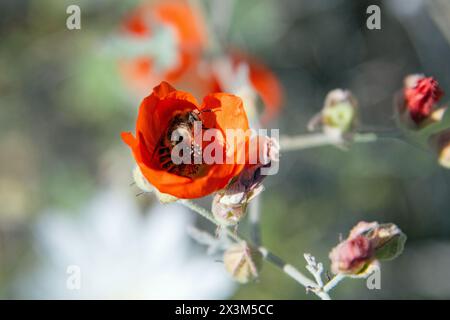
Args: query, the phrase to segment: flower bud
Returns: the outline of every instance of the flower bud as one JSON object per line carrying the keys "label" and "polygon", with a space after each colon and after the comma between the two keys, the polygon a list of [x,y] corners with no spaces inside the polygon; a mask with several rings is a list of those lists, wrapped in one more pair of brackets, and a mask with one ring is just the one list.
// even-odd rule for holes
{"label": "flower bud", "polygon": [[377,228],[375,230],[372,241],[374,246],[376,258],[380,260],[391,260],[397,257],[403,251],[406,240],[406,236],[395,224],[390,223],[386,224],[382,224]]}
{"label": "flower bud", "polygon": [[419,123],[431,115],[434,105],[439,101],[443,94],[442,90],[441,90],[437,81],[431,77],[425,77],[422,75],[410,75],[405,80],[405,88],[404,90],[405,106],[414,122]]}
{"label": "flower bud", "polygon": [[373,248],[369,239],[363,236],[358,236],[342,242],[332,250],[329,257],[332,262],[331,268],[333,273],[358,274],[373,260]]}
{"label": "flower bud", "polygon": [[245,204],[240,204],[239,205],[240,200],[234,201],[239,204],[228,203],[226,202],[227,198],[222,194],[218,193],[213,197],[212,208],[212,212],[215,218],[221,225],[226,226],[233,226],[237,224],[245,214],[246,206]]}
{"label": "flower bud", "polygon": [[326,97],[323,109],[320,113],[311,120],[308,126],[309,130],[314,130],[319,125],[321,126],[325,133],[335,136],[342,136],[342,134],[352,131],[356,125],[357,115],[357,101],[356,99],[349,90],[336,89],[329,92]]}
{"label": "flower bud", "polygon": [[391,223],[385,224],[379,224],[376,222],[359,222],[351,231],[347,239],[343,241],[331,251],[329,256],[332,263],[332,269],[333,273],[340,273],[356,275],[365,274],[371,264],[377,262],[377,260],[391,260],[398,256],[403,250],[406,237],[396,225]]}
{"label": "flower bud", "polygon": [[253,280],[257,278],[262,265],[262,254],[255,248],[251,247],[244,242],[242,243],[238,243],[231,246],[225,251],[224,256],[224,262],[226,270],[232,275],[233,279],[241,283],[246,283]]}
{"label": "flower bud", "polygon": [[279,147],[277,142],[273,139],[261,136],[253,138],[258,140],[258,151],[264,153],[257,164],[247,164],[238,176],[232,179],[225,189],[218,192],[213,199],[212,208],[212,213],[218,222],[226,226],[236,225],[242,218],[245,214],[246,208],[250,201],[264,190],[262,183],[266,175],[262,174],[262,169],[270,166],[273,161],[278,161],[278,157]]}
{"label": "flower bud", "polygon": [[143,175],[139,167],[137,166],[136,166],[133,171],[133,177],[137,187],[141,189],[143,192],[150,193],[154,192],[156,196],[161,203],[169,203],[174,202],[178,200],[179,199],[171,195],[159,192],[153,185],[151,185]]}
{"label": "flower bud", "polygon": [[434,152],[438,155],[438,161],[440,165],[450,170],[450,128],[449,130],[445,130],[441,132],[436,133],[429,138],[429,144]]}
{"label": "flower bud", "polygon": [[426,77],[420,74],[414,74],[406,77],[404,83],[403,95],[398,104],[400,120],[408,127],[412,129],[422,128],[432,123],[440,121],[442,119],[445,108],[436,109],[436,105],[444,94],[436,80],[432,77]]}

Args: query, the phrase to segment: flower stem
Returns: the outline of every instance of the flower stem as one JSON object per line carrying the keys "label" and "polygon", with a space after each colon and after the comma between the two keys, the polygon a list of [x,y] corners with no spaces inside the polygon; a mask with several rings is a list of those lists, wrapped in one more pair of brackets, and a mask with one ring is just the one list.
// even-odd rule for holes
{"label": "flower stem", "polygon": [[261,198],[257,197],[253,199],[249,206],[249,217],[251,232],[251,238],[255,246],[260,246],[261,244],[261,240],[260,219],[260,199]]}
{"label": "flower stem", "polygon": [[325,285],[323,288],[324,293],[325,292],[328,292],[334,288],[339,282],[345,278],[345,275],[341,274],[338,274],[335,276],[327,283]]}
{"label": "flower stem", "polygon": [[[264,247],[260,246],[258,249],[262,255],[265,260],[279,269],[298,283],[304,287],[309,291],[311,291],[323,300],[330,300],[330,296],[321,288],[317,284],[295,268],[291,265],[286,263],[280,258],[272,253]],[[183,205],[195,212],[199,214],[217,226],[221,226],[214,218],[212,213],[191,201],[184,199],[180,199],[178,202]],[[225,228],[226,232],[231,238],[237,242],[241,242],[245,241],[234,232],[227,228]]]}
{"label": "flower stem", "polygon": [[299,150],[317,147],[333,145],[338,145],[342,144],[346,142],[363,143],[373,142],[377,140],[378,136],[373,133],[359,133],[355,134],[348,140],[342,137],[338,136],[334,136],[328,135],[324,133],[311,133],[313,134],[308,134],[293,136],[292,137],[286,136],[282,136],[280,139],[280,146],[282,151],[288,151]]}
{"label": "flower stem", "polygon": [[[191,201],[186,199],[182,199],[178,200],[178,202],[183,205],[195,212],[199,214],[217,226],[221,227],[221,226],[216,220],[211,212],[198,205]],[[230,238],[231,238],[237,242],[242,242],[245,240],[243,240],[235,233],[229,229],[225,227],[224,228],[224,229]]]}

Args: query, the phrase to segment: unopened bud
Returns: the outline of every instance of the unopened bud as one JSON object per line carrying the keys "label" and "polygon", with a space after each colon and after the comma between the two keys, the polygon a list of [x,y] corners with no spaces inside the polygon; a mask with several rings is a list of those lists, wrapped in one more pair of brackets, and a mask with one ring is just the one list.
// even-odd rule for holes
{"label": "unopened bud", "polygon": [[262,265],[262,254],[255,248],[251,247],[244,242],[242,243],[234,244],[227,249],[224,254],[224,262],[226,270],[230,273],[233,279],[241,283],[246,283],[253,280],[257,278]]}
{"label": "unopened bud", "polygon": [[402,253],[406,240],[406,236],[395,224],[389,223],[387,224],[382,224],[377,228],[375,230],[372,241],[375,249],[375,255],[377,259],[382,260],[391,260],[395,258]]}
{"label": "unopened bud", "polygon": [[436,80],[432,77],[426,77],[421,74],[414,74],[405,77],[403,90],[401,99],[397,103],[399,119],[403,125],[410,129],[420,129],[433,123],[441,121],[446,108],[436,108],[436,105],[444,94]]}
{"label": "unopened bud", "polygon": [[359,274],[373,260],[373,248],[369,239],[363,236],[358,236],[351,239],[348,239],[342,242],[332,250],[329,257],[332,262],[331,268],[333,273],[338,274],[338,273],[351,274]]}
{"label": "unopened bud", "polygon": [[212,213],[218,222],[226,226],[236,225],[242,219],[245,214],[248,203],[264,190],[262,183],[266,176],[262,173],[262,169],[270,166],[273,161],[278,161],[279,149],[278,144],[273,139],[266,137],[256,137],[253,139],[258,139],[258,152],[262,153],[259,158],[259,162],[255,164],[247,164],[238,176],[231,180],[227,187],[216,194],[213,200],[212,207]]}
{"label": "unopened bud", "polygon": [[332,271],[335,273],[340,273],[356,275],[364,274],[368,270],[370,265],[378,260],[391,260],[398,256],[403,250],[406,239],[406,235],[394,224],[390,223],[386,224],[379,224],[376,222],[359,222],[351,231],[347,239],[343,241],[331,251],[330,256],[332,264]]}

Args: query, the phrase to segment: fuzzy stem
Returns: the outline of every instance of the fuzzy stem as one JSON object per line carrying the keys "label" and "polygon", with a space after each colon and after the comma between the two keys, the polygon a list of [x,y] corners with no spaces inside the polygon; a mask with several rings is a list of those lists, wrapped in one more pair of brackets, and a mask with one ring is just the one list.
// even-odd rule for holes
{"label": "fuzzy stem", "polygon": [[288,151],[299,150],[317,147],[332,145],[338,145],[342,144],[346,142],[362,143],[373,142],[378,139],[377,135],[373,133],[363,133],[355,134],[348,140],[342,137],[326,135],[325,133],[311,133],[313,134],[308,134],[293,136],[292,137],[286,136],[282,136],[280,139],[280,147],[282,151]]}
{"label": "fuzzy stem", "polygon": [[249,206],[249,218],[251,230],[251,238],[255,246],[260,246],[261,244],[260,218],[260,199],[261,198],[257,197],[253,199]]}
{"label": "fuzzy stem", "polygon": [[328,292],[334,288],[339,282],[345,278],[345,275],[341,274],[338,274],[335,276],[327,283],[325,285],[323,288],[324,293],[325,292]]}
{"label": "fuzzy stem", "polygon": [[[178,200],[178,202],[183,205],[187,207],[193,211],[199,214],[217,226],[221,227],[221,226],[215,219],[212,213],[191,201],[186,199],[182,199]],[[231,238],[237,242],[242,242],[245,241],[241,239],[237,234],[233,232],[229,229],[225,227],[224,229],[230,238]]]}
{"label": "fuzzy stem", "polygon": [[[261,253],[264,259],[265,260],[279,269],[298,283],[305,287],[308,291],[312,291],[319,297],[323,300],[330,300],[330,296],[321,288],[313,281],[299,271],[291,265],[286,263],[280,258],[272,253],[264,247],[259,247],[258,249]],[[216,225],[217,226],[221,225],[215,220],[213,215],[207,210],[203,208],[191,201],[186,199],[182,199],[178,201],[178,202],[192,210]],[[236,234],[227,228],[225,228],[226,232],[231,238],[237,242],[243,242],[245,241]]]}

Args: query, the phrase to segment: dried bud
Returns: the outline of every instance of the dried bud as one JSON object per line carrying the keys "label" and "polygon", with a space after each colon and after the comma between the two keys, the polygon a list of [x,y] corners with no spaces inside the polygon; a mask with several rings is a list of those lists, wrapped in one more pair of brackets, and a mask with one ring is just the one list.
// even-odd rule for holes
{"label": "dried bud", "polygon": [[340,273],[358,275],[364,274],[368,270],[370,265],[378,260],[390,260],[398,256],[403,250],[406,237],[396,225],[390,223],[381,225],[376,222],[359,222],[351,231],[347,239],[342,242],[332,250],[329,256],[332,262],[332,269],[333,273]]}
{"label": "dried bud", "polygon": [[380,260],[391,260],[397,257],[403,251],[406,240],[406,236],[395,224],[390,223],[378,225],[380,226],[375,229],[372,237],[372,241],[374,246],[376,258]]}
{"label": "dried bud", "polygon": [[144,192],[149,193],[153,192],[161,203],[170,203],[178,200],[179,199],[171,195],[159,192],[153,185],[151,185],[143,175],[139,167],[137,165],[133,171],[133,177],[137,187],[139,188]]}
{"label": "dried bud", "polygon": [[227,249],[224,254],[224,262],[226,270],[232,275],[233,279],[241,283],[246,283],[253,280],[257,278],[262,265],[262,254],[256,249],[247,245],[244,241],[243,243],[234,244]]}
{"label": "dried bud", "polygon": [[[246,204],[240,204],[240,200],[236,199],[235,201],[233,198],[231,203],[227,203],[227,196],[222,194],[218,193],[213,197],[212,208],[212,212],[215,218],[221,225],[226,226],[233,226],[237,224],[245,214],[246,208]],[[238,204],[233,204],[233,202],[237,202]]]}
{"label": "dried bud", "polygon": [[266,137],[256,137],[253,139],[258,139],[258,151],[263,153],[260,158],[260,162],[256,164],[247,164],[238,176],[231,180],[225,189],[218,192],[213,199],[212,208],[212,212],[218,222],[226,226],[236,225],[245,214],[247,204],[264,190],[262,183],[266,175],[262,174],[262,169],[270,167],[273,161],[278,161],[278,154],[279,150],[278,143],[273,139]]}
{"label": "dried bud", "polygon": [[349,237],[350,238],[362,235],[370,240],[375,251],[376,258],[382,260],[391,260],[400,254],[403,250],[404,244],[406,240],[406,236],[402,232],[396,225],[391,223],[383,224],[379,224],[376,222],[360,222],[351,230]]}
{"label": "dried bud", "polygon": [[350,132],[356,126],[357,114],[357,101],[356,99],[349,90],[336,89],[329,92],[326,97],[323,109],[318,115],[311,120],[308,126],[309,130],[314,130],[319,125],[322,127],[325,133],[333,135],[340,136],[344,133]]}

